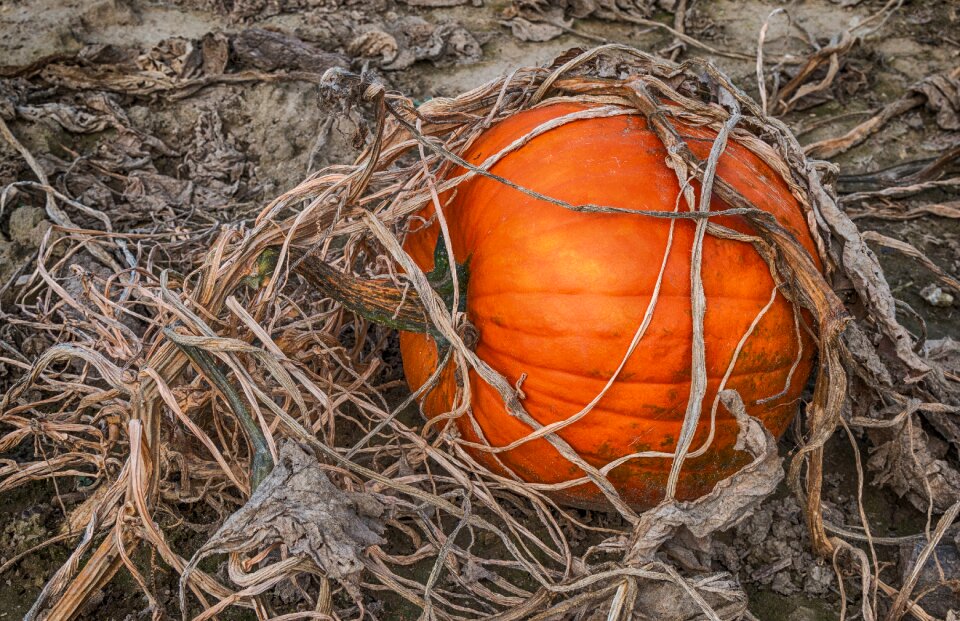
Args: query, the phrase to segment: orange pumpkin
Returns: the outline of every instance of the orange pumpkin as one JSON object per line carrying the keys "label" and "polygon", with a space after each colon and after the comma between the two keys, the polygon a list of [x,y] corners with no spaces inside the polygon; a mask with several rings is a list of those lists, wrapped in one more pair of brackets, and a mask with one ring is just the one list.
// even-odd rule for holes
{"label": "orange pumpkin", "polygon": [[[470,261],[465,313],[479,333],[475,353],[512,383],[523,380],[524,407],[541,425],[566,420],[595,398],[618,367],[648,308],[667,244],[670,220],[627,214],[578,213],[532,197],[489,178],[474,176],[441,198],[457,262]],[[657,304],[647,331],[609,391],[586,417],[558,432],[587,462],[599,467],[625,455],[645,451],[674,452],[690,391],[692,346],[690,256],[696,225],[690,220],[678,221]],[[547,131],[497,162],[490,171],[525,187],[575,205],[589,203],[638,210],[674,211],[680,189],[674,172],[665,165],[666,150],[641,115],[576,120]],[[743,335],[769,300],[775,286],[767,265],[751,244],[707,235],[703,243],[702,278],[707,301],[704,324],[708,386],[691,451],[701,446],[709,433],[711,408],[721,380]],[[813,361],[814,345],[803,326],[798,340],[793,306],[779,293],[744,345],[726,387],[738,390],[749,412],[779,437],[793,418]],[[730,141],[716,171],[756,205],[774,215],[816,258],[816,253],[800,205],[777,174],[744,146]],[[676,493],[679,499],[696,499],[751,460],[748,454],[733,450],[738,428],[734,417],[722,405],[717,409],[715,436],[706,453],[685,461]],[[497,455],[502,466],[485,451],[472,451],[476,458],[497,473],[507,468],[528,482],[556,483],[582,477],[583,473],[545,440],[539,438]],[[465,160],[477,165],[547,121],[588,107],[582,103],[555,103],[516,114],[485,131],[462,153]],[[671,458],[632,458],[607,475],[622,497],[636,509],[648,508],[663,500]],[[472,412],[489,446],[506,446],[532,430],[507,412],[497,392],[471,370]],[[405,332],[400,334],[404,372],[412,390],[421,387],[438,365],[438,347],[430,336]],[[420,214],[431,225],[412,224],[404,248],[424,271],[432,270],[439,229],[431,205]],[[450,367],[421,405],[428,418],[450,411],[457,385]],[[602,493],[590,482],[551,493],[561,503],[590,508],[608,506]],[[694,154],[706,160],[716,133],[674,122]],[[753,230],[741,216],[725,216],[711,221],[748,234]],[[470,442],[481,442],[465,415],[457,420],[461,435]],[[715,197],[710,210],[721,211],[729,207]]]}

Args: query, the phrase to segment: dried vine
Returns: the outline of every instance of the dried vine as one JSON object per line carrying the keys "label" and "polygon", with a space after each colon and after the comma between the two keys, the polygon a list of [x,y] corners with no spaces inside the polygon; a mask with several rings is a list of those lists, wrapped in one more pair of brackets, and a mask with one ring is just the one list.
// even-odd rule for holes
{"label": "dried vine", "polygon": [[[535,619],[605,610],[611,619],[629,618],[642,591],[674,589],[710,619],[738,619],[745,612],[746,597],[728,574],[684,575],[656,554],[662,544],[681,531],[702,538],[734,524],[771,492],[782,475],[774,438],[744,412],[736,392],[722,390],[717,403],[738,417],[744,449],[755,459],[699,501],[679,502],[669,492],[663,504],[639,515],[621,499],[601,468],[589,465],[556,433],[558,426],[542,426],[525,411],[515,387],[471,351],[466,320],[404,252],[400,241],[411,218],[440,193],[480,174],[570,210],[616,212],[605,205],[571,205],[501,179],[485,166],[472,166],[459,156],[474,137],[499,119],[561,98],[600,101],[608,113],[643,115],[666,148],[688,208],[670,212],[628,211],[636,217],[694,221],[699,233],[752,243],[768,263],[780,291],[812,317],[820,356],[815,388],[804,414],[806,440],[790,462],[789,482],[804,504],[815,550],[853,568],[872,589],[883,584],[843,529],[824,523],[820,497],[823,445],[839,426],[903,430],[918,415],[956,413],[960,394],[935,362],[920,356],[896,318],[894,300],[874,256],[824,181],[832,171],[807,157],[791,133],[711,65],[695,59],[678,65],[623,46],[609,45],[563,56],[548,68],[526,68],[455,98],[414,103],[363,77],[332,70],[322,80],[326,95],[342,105],[373,104],[378,131],[355,165],[325,168],[266,207],[250,230],[223,232],[198,270],[183,276],[131,266],[82,302],[58,285],[64,265],[44,249],[39,276],[51,292],[83,316],[97,341],[57,344],[38,359],[29,374],[0,401],[1,420],[14,429],[0,440],[3,451],[36,436],[57,447],[55,456],[0,469],[0,493],[35,478],[86,476],[98,480],[100,488],[71,520],[86,527],[73,555],[47,585],[28,618],[66,619],[124,565],[158,606],[131,555],[136,545],[147,546],[181,576],[183,616],[205,619],[232,605],[254,608],[263,618],[273,614],[267,592],[292,580],[313,609],[307,618],[359,618],[375,596],[391,592],[438,619]],[[550,499],[550,488],[491,473],[473,459],[448,420],[469,414],[469,386],[463,386],[453,413],[419,429],[402,414],[418,395],[390,396],[397,375],[383,368],[390,332],[363,318],[373,303],[381,322],[409,330],[417,326],[444,339],[455,368],[474,371],[500,392],[509,411],[583,470],[582,478],[561,485],[593,481],[620,515],[611,525],[586,524]],[[787,230],[715,172],[727,139],[745,145],[782,177],[804,209],[827,276]],[[345,533],[351,520],[371,524],[347,549],[333,549],[315,531],[270,531],[299,504],[278,505],[278,477],[310,462],[310,481],[328,481],[329,518]],[[246,501],[242,518],[230,518],[192,560],[172,548],[157,518],[161,510],[188,501],[226,510]],[[693,386],[681,438],[712,422],[695,390],[704,362],[700,339],[692,363]],[[706,161],[695,156],[675,129],[678,122],[712,129],[718,136]],[[739,234],[712,221],[712,194],[752,225],[754,235]],[[110,237],[86,232],[53,243],[97,247],[96,256],[123,248]],[[228,552],[231,587],[198,566],[202,554]],[[149,309],[150,326],[140,340],[120,326],[122,317]],[[909,588],[894,595],[893,616],[911,607]],[[685,441],[671,454],[676,472],[693,450]],[[236,522],[242,522],[257,546],[238,544]],[[691,277],[695,296],[700,258],[694,245]],[[695,298],[693,334],[705,311]],[[447,174],[455,165],[467,171],[456,178]],[[835,290],[849,285],[853,293],[842,298]],[[874,613],[864,596],[864,619]]]}

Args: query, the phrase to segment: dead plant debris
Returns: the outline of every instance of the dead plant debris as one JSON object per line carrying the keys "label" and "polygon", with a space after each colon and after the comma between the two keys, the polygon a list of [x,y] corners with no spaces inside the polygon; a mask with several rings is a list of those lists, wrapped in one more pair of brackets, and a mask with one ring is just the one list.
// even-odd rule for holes
{"label": "dead plant debris", "polygon": [[[959,346],[951,337],[928,339],[923,317],[888,286],[881,264],[891,251],[917,264],[916,296],[943,313],[955,309],[959,266],[928,255],[930,246],[853,225],[957,220],[959,92],[956,69],[923,77],[846,132],[800,145],[777,115],[784,117],[870,91],[862,50],[900,6],[892,1],[826,41],[808,36],[803,56],[759,51],[758,105],[711,65],[691,59],[681,65],[622,46],[570,51],[545,67],[526,67],[457,98],[436,98],[418,106],[389,87],[419,62],[443,69],[482,61],[489,36],[460,16],[345,10],[344,2],[181,2],[225,15],[236,28],[139,47],[96,44],[0,71],[0,118],[6,139],[0,149],[0,414],[0,493],[48,480],[54,487],[48,507],[3,529],[0,572],[15,570],[42,590],[28,619],[64,618],[96,602],[98,587],[125,566],[152,612],[205,620],[232,606],[250,608],[263,618],[387,618],[404,604],[432,618],[750,618],[746,583],[786,596],[840,597],[864,619],[948,616],[954,602],[931,566],[948,565],[959,535],[950,523],[960,509]],[[808,269],[790,241],[719,178],[713,191],[750,218],[773,269],[812,318],[821,349],[819,374],[787,461],[792,494],[765,501],[784,474],[775,442],[757,422],[742,416],[741,440],[755,462],[699,502],[665,504],[645,514],[580,512],[557,507],[544,494],[487,472],[471,460],[450,427],[422,434],[401,390],[393,336],[323,296],[301,275],[303,266],[321,260],[329,277],[358,274],[409,289],[418,314],[453,343],[459,365],[473,365],[458,318],[430,307],[429,295],[395,270],[406,218],[429,200],[430,175],[450,162],[477,128],[546,98],[594,93],[657,122],[661,140],[675,147],[663,100],[682,101],[685,117],[718,129],[739,115],[732,134],[787,175],[819,238],[827,280]],[[231,110],[241,98],[221,93],[233,85],[319,88],[370,134],[344,135],[332,119],[308,148],[321,154],[329,141],[357,142],[364,150],[356,164],[298,171],[307,180],[260,209],[277,192]],[[546,42],[565,36],[603,44],[583,26],[596,20],[654,30],[664,37],[663,57],[703,53],[753,63],[756,42],[728,47],[694,2],[515,2],[497,17],[522,42]],[[852,172],[807,157],[832,158],[857,148],[916,113],[947,147],[930,158],[906,159]],[[872,523],[864,506],[865,485],[884,485],[928,516],[902,530]],[[250,467],[257,450],[239,419],[238,402],[261,432],[274,470],[259,484]],[[65,541],[72,551],[52,578],[22,564]],[[702,178],[710,165],[677,148],[677,173]],[[413,9],[480,10],[472,2],[404,2]],[[158,589],[143,556],[172,574],[177,589]],[[831,458],[847,450],[856,481],[833,475]],[[35,126],[54,132],[48,149],[26,149]],[[179,107],[176,127],[151,116],[158,102]],[[302,15],[298,30],[260,26],[260,20]],[[183,344],[205,351],[209,365],[185,356]],[[737,394],[727,394],[722,407],[739,412]],[[181,543],[184,528],[201,537]]]}

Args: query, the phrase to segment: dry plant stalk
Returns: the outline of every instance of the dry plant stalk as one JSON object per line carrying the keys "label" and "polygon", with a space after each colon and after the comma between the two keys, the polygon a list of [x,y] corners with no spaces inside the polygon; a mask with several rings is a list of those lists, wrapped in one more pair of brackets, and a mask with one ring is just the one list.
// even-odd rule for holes
{"label": "dry plant stalk", "polygon": [[[814,548],[862,575],[863,585],[882,585],[865,556],[850,544],[858,535],[823,521],[820,497],[823,445],[839,425],[896,432],[923,415],[957,412],[958,392],[935,362],[921,357],[895,315],[895,303],[875,258],[829,188],[833,168],[807,159],[793,135],[711,65],[695,59],[679,65],[618,44],[565,54],[550,67],[525,68],[452,99],[438,98],[419,105],[359,76],[329,71],[322,86],[335,102],[371,104],[377,115],[377,133],[355,165],[325,168],[267,206],[250,230],[225,230],[193,273],[181,275],[134,266],[101,282],[90,282],[81,297],[64,288],[65,262],[44,248],[32,290],[45,292],[33,304],[49,314],[49,304],[67,304],[87,329],[75,342],[57,344],[39,358],[25,378],[0,401],[3,422],[13,428],[0,441],[3,451],[34,437],[46,458],[0,468],[0,492],[34,479],[85,476],[98,480],[95,504],[82,506],[86,528],[73,554],[46,586],[28,619],[67,619],[122,566],[126,566],[157,609],[161,604],[131,558],[135,546],[147,546],[181,576],[182,617],[206,620],[231,605],[253,608],[262,619],[277,615],[269,590],[291,580],[314,610],[296,618],[358,618],[375,598],[402,597],[433,619],[586,617],[600,609],[610,619],[628,619],[651,594],[672,591],[707,619],[739,619],[747,609],[745,595],[729,574],[685,576],[656,554],[662,543],[681,532],[702,539],[739,521],[773,489],[782,475],[774,439],[744,412],[737,393],[726,390],[720,398],[741,424],[740,444],[755,460],[698,502],[668,501],[641,515],[622,502],[602,469],[589,466],[555,433],[526,414],[513,386],[475,356],[464,339],[464,317],[452,315],[400,245],[411,215],[470,175],[494,175],[459,158],[473,137],[500,119],[559,98],[598,101],[644,117],[668,150],[689,208],[672,213],[634,212],[635,217],[690,219],[702,233],[752,243],[766,260],[781,291],[811,315],[820,353],[816,385],[805,413],[805,442],[789,464],[789,483],[804,504]],[[437,420],[419,430],[402,415],[417,395],[396,398],[382,373],[390,332],[353,313],[373,298],[383,303],[375,310],[406,326],[416,322],[448,340],[450,357],[461,370],[471,367],[500,392],[512,412],[584,470],[582,481],[594,480],[621,516],[609,526],[579,522],[576,514],[555,505],[540,487],[493,474],[471,459],[452,425]],[[339,490],[334,513],[374,521],[343,557],[312,532],[250,532],[262,549],[250,550],[230,527],[201,550],[229,552],[230,587],[173,548],[159,516],[184,503],[209,507],[223,517],[246,500],[243,523],[255,531],[258,517],[278,510],[275,475],[291,476],[287,466],[266,475],[264,464],[301,463],[305,451],[317,464],[313,480],[329,479]],[[783,177],[806,212],[827,276],[820,273],[802,246],[768,214],[756,208],[715,170],[727,138],[748,147]],[[698,160],[677,133],[675,122],[712,128],[719,136],[707,161]],[[747,237],[712,223],[707,206],[712,192],[750,223],[756,234]],[[114,238],[86,230],[56,242],[75,254],[81,245],[116,251]],[[709,423],[692,398],[683,434]],[[895,617],[913,606],[907,589],[893,595]],[[147,318],[147,329],[138,336],[122,322],[128,315]],[[445,421],[467,412],[469,396],[465,394]],[[569,209],[611,211],[603,205],[577,206],[543,197]],[[674,458],[677,473],[690,447],[681,444]],[[864,596],[863,618],[875,616],[870,599]],[[465,177],[446,177],[453,165],[467,169]],[[702,330],[702,301],[691,330]],[[688,182],[694,178],[704,189],[697,197]]]}

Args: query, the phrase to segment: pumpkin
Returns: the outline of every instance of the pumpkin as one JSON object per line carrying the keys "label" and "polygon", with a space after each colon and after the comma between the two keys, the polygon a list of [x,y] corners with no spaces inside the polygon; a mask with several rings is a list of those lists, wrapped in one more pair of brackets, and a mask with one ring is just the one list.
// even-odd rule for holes
{"label": "pumpkin", "polygon": [[[523,407],[542,425],[565,420],[593,401],[616,371],[647,311],[667,246],[671,220],[641,215],[578,212],[531,196],[491,178],[474,175],[440,196],[456,262],[468,264],[465,313],[477,331],[476,354],[513,384],[522,380]],[[704,326],[708,386],[691,452],[702,445],[710,433],[710,412],[722,379],[742,338],[765,306],[770,305],[744,343],[725,387],[739,392],[748,412],[779,437],[796,414],[800,396],[810,373],[815,347],[792,303],[775,290],[769,267],[751,243],[706,235],[702,250],[702,280],[706,298]],[[606,394],[585,417],[557,432],[585,460],[598,468],[627,455],[647,451],[674,452],[690,393],[692,345],[690,258],[696,225],[691,219],[677,220],[656,306],[647,331]],[[666,149],[641,115],[631,114],[571,121],[543,132],[496,162],[489,171],[518,185],[574,205],[595,204],[637,210],[674,211],[680,190],[676,175],[665,163]],[[759,208],[771,213],[819,261],[799,203],[780,176],[743,145],[729,141],[716,172]],[[721,405],[716,411],[715,434],[705,453],[685,460],[675,494],[680,500],[698,498],[749,462],[751,456],[734,448],[738,430],[736,418]],[[535,439],[498,454],[472,449],[473,456],[491,470],[506,475],[508,470],[527,482],[555,484],[585,476],[544,439]],[[469,376],[472,414],[482,433],[480,438],[466,414],[457,419],[460,434],[468,441],[501,448],[531,433],[530,427],[508,413],[498,393],[471,369]],[[484,131],[466,147],[461,157],[476,166],[544,123],[590,106],[583,103],[550,103],[515,114]],[[608,478],[627,503],[640,510],[662,501],[672,458],[631,458],[609,471]],[[438,367],[438,345],[430,335],[403,332],[400,339],[404,372],[411,389],[419,389]],[[412,220],[403,247],[423,271],[432,271],[440,228],[431,205]],[[452,363],[420,404],[427,418],[449,412],[457,389]],[[606,499],[593,483],[583,483],[549,492],[560,503],[586,508],[607,507]],[[695,155],[706,160],[716,132],[672,121]],[[710,221],[746,234],[753,230],[741,216],[717,216]],[[723,211],[729,206],[714,196],[711,211]],[[456,167],[447,178],[466,173]]]}

